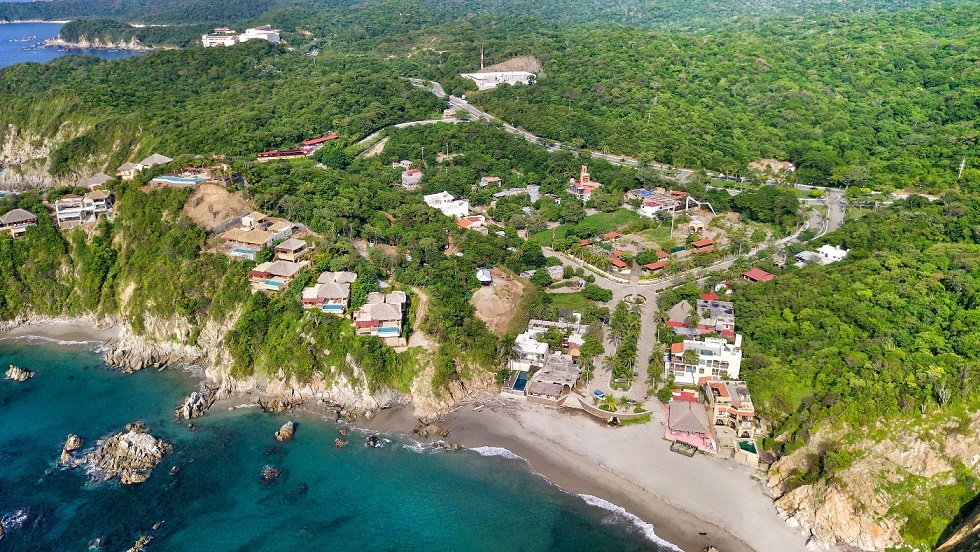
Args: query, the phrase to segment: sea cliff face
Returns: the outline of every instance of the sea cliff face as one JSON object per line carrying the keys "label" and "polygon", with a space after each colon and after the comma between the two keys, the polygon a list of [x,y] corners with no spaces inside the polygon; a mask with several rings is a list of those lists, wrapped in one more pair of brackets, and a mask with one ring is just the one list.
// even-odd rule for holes
{"label": "sea cliff face", "polygon": [[[903,529],[910,520],[901,505],[926,504],[939,489],[956,485],[964,470],[980,478],[980,441],[974,431],[962,430],[980,424],[980,412],[974,412],[962,420],[948,421],[910,420],[888,428],[875,428],[873,432],[883,436],[877,439],[866,438],[843,445],[834,442],[841,430],[824,429],[813,436],[806,446],[779,460],[772,468],[768,482],[780,516],[790,525],[809,537],[808,549],[819,550],[842,544],[868,551],[881,551],[908,546]],[[820,459],[828,448],[844,449],[855,458],[851,464],[833,475],[811,484],[794,484],[793,472],[811,470],[810,464]]]}
{"label": "sea cliff face", "polygon": [[120,40],[116,42],[108,41],[104,41],[99,38],[89,39],[83,36],[79,41],[69,42],[59,36],[57,37],[48,39],[43,42],[43,46],[49,48],[58,48],[68,50],[95,50],[99,49],[110,50],[120,50],[140,52],[144,52],[154,50],[159,48],[147,46],[134,37],[129,40]]}

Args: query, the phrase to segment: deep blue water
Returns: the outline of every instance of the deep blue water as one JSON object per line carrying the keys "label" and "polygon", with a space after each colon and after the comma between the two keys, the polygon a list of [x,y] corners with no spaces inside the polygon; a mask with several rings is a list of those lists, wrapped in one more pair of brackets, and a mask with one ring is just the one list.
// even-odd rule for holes
{"label": "deep blue water", "polygon": [[43,63],[68,54],[89,54],[108,59],[117,59],[136,55],[132,52],[98,50],[78,51],[67,51],[50,48],[43,48],[39,45],[46,39],[57,36],[63,24],[57,23],[10,23],[0,25],[0,68],[23,62],[34,62]]}
{"label": "deep blue water", "polygon": [[[0,519],[8,531],[0,540],[0,551],[84,550],[94,538],[103,537],[106,550],[126,550],[142,533],[154,536],[149,550],[281,551],[288,550],[509,551],[658,550],[657,546],[629,518],[589,504],[534,475],[522,460],[473,452],[432,452],[394,438],[382,449],[368,449],[354,433],[345,449],[332,447],[339,426],[316,418],[299,418],[295,441],[279,445],[272,434],[288,418],[264,414],[254,409],[213,411],[195,421],[197,432],[174,423],[172,408],[198,384],[189,374],[175,370],[142,372],[126,375],[105,367],[97,354],[80,347],[0,340],[0,368],[14,363],[36,372],[35,378],[19,384],[0,379]],[[92,483],[83,470],[56,467],[61,445],[69,432],[83,436],[88,451],[102,435],[123,430],[126,423],[142,419],[156,435],[176,445],[145,484],[125,487],[116,482]],[[268,486],[260,483],[260,472],[267,464],[284,470],[284,476]],[[170,473],[172,465],[181,468],[175,476]]]}

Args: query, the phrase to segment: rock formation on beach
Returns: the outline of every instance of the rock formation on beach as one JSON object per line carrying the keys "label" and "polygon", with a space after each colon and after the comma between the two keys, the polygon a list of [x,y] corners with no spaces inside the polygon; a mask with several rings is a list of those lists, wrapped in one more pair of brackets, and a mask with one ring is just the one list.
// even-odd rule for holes
{"label": "rock formation on beach", "polygon": [[147,427],[141,422],[126,425],[126,431],[100,439],[97,448],[92,452],[84,456],[83,460],[89,464],[91,473],[97,478],[105,480],[118,477],[123,484],[132,484],[144,482],[148,479],[153,469],[173,447],[168,443],[151,435]]}
{"label": "rock formation on beach", "polygon": [[178,405],[175,409],[175,418],[191,420],[190,419],[202,416],[213,404],[216,398],[216,392],[211,389],[203,389],[205,390],[192,392],[182,404]]}
{"label": "rock formation on beach", "polygon": [[449,431],[439,425],[432,423],[434,424],[419,425],[414,431],[420,438],[425,439],[429,438],[431,436],[445,437],[449,435]]}
{"label": "rock formation on beach", "polygon": [[69,434],[63,447],[59,462],[64,465],[71,464],[72,458],[70,453],[81,448],[83,441],[81,437],[73,434]]}
{"label": "rock formation on beach", "polygon": [[23,382],[34,376],[34,373],[11,364],[5,374],[6,379],[12,380],[16,382]]}
{"label": "rock formation on beach", "polygon": [[275,434],[276,439],[280,442],[284,442],[292,439],[295,432],[295,426],[294,422],[290,420],[283,424],[279,430]]}
{"label": "rock formation on beach", "polygon": [[300,405],[302,402],[301,400],[289,399],[282,397],[277,397],[264,401],[261,399],[257,402],[262,410],[267,413],[277,414],[296,406]]}

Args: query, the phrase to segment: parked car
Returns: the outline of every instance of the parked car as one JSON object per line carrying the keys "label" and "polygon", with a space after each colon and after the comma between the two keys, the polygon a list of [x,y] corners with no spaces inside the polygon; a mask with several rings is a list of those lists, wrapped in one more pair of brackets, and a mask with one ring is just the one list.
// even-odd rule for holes
{"label": "parked car", "polygon": [[594,392],[594,397],[600,400],[604,399],[606,397],[605,396],[604,392],[598,389],[597,388]]}

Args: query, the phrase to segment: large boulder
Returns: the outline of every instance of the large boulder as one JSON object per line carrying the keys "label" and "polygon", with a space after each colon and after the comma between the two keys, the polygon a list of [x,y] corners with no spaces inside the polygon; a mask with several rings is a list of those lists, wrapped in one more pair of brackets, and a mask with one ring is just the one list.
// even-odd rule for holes
{"label": "large boulder", "polygon": [[420,438],[425,439],[429,438],[430,436],[445,437],[449,436],[449,431],[439,425],[432,423],[434,424],[420,425],[414,430]]}
{"label": "large boulder", "polygon": [[285,423],[275,434],[276,439],[280,442],[284,442],[292,439],[295,432],[295,426],[294,422],[290,420]]}
{"label": "large boulder", "polygon": [[273,414],[280,413],[295,406],[302,404],[302,399],[289,399],[282,397],[276,397],[265,401],[261,399],[258,400],[258,404],[264,412]]}
{"label": "large boulder", "polygon": [[78,450],[82,446],[83,442],[82,438],[73,434],[69,434],[64,445],[59,462],[66,465],[72,462],[71,452]]}
{"label": "large boulder", "polygon": [[166,454],[173,449],[172,445],[151,435],[142,421],[127,425],[126,431],[99,439],[96,449],[82,458],[90,467],[90,472],[98,479],[106,480],[118,477],[123,484],[134,484],[146,481],[149,477],[153,468],[161,462]]}
{"label": "large boulder", "polygon": [[190,394],[183,402],[175,408],[175,418],[191,420],[190,419],[202,416],[214,403],[216,396],[216,392],[210,389],[206,389],[201,391],[196,391]]}
{"label": "large boulder", "polygon": [[34,373],[14,365],[9,365],[9,367],[5,374],[5,378],[17,382],[23,382],[34,376]]}

